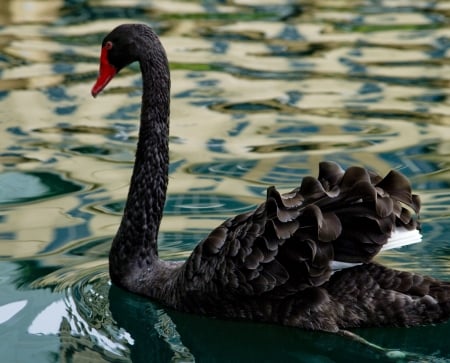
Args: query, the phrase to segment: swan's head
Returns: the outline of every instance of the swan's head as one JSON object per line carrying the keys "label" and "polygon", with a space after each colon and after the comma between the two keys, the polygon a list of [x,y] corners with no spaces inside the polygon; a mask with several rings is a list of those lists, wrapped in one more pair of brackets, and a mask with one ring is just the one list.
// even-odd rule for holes
{"label": "swan's head", "polygon": [[115,75],[123,68],[131,63],[139,60],[145,49],[149,47],[148,41],[157,39],[156,34],[147,26],[143,24],[124,24],[117,27],[106,36],[102,43],[99,72],[97,80],[91,91],[92,95],[95,97],[102,91]]}

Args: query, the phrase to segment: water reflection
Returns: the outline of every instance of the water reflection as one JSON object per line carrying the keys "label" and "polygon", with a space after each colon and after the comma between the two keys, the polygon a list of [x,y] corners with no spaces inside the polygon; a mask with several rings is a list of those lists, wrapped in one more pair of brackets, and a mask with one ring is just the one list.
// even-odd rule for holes
{"label": "water reflection", "polygon": [[[57,302],[63,309],[60,319],[61,356],[67,361],[86,359],[93,361],[111,360],[141,362],[153,361],[168,362],[228,362],[232,361],[253,362],[268,362],[282,359],[289,362],[334,361],[347,361],[351,359],[363,359],[368,362],[382,361],[388,358],[385,354],[360,345],[345,338],[318,332],[306,332],[301,330],[261,324],[222,321],[170,311],[148,301],[127,293],[113,286],[107,291],[105,281],[100,282],[93,280],[88,283],[77,285],[72,291],[73,295],[67,295],[65,301]],[[417,335],[410,334],[405,336],[404,329],[384,329],[381,335],[380,329],[360,330],[359,333],[379,344],[391,346],[394,341],[396,350],[415,346],[415,358],[408,361],[439,361],[439,356],[448,354],[448,347],[439,344],[439,355],[430,347],[442,333],[449,328],[447,324],[430,328],[420,328],[421,333],[427,333],[418,339]]]}
{"label": "water reflection", "polygon": [[[228,216],[250,209],[262,200],[267,186],[274,184],[286,191],[295,187],[303,176],[317,173],[317,163],[326,158],[346,165],[361,164],[383,173],[394,167],[407,175],[422,196],[424,243],[387,254],[381,260],[391,266],[450,279],[449,168],[450,125],[448,52],[450,45],[449,13],[446,1],[423,2],[405,1],[374,2],[282,1],[278,4],[262,1],[127,1],[38,1],[4,0],[0,12],[0,288],[0,335],[7,343],[4,355],[8,361],[149,361],[301,361],[384,360],[382,356],[338,337],[283,328],[214,320],[175,313],[109,286],[107,274],[107,257],[110,241],[118,225],[133,163],[140,103],[140,77],[137,65],[123,72],[100,99],[92,102],[89,90],[97,72],[99,43],[104,34],[120,22],[139,21],[151,24],[161,36],[170,59],[172,82],[171,162],[169,196],[160,236],[161,256],[170,259],[184,259],[204,234]],[[448,335],[449,325],[416,329],[379,329],[359,331],[362,335],[382,345],[418,352],[427,361],[450,360],[450,353],[442,338]]]}

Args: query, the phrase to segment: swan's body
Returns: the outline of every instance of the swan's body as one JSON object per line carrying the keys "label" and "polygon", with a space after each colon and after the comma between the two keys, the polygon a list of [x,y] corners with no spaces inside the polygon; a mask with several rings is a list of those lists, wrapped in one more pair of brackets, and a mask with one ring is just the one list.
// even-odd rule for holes
{"label": "swan's body", "polygon": [[416,274],[393,270],[370,261],[379,251],[417,242],[421,239],[416,218],[420,205],[418,197],[411,193],[410,183],[399,173],[392,171],[384,178],[356,166],[344,171],[335,163],[321,163],[319,178],[306,177],[299,188],[283,195],[272,187],[268,189],[266,201],[251,212],[236,216],[212,231],[195,249],[185,263],[175,263],[159,260],[157,250],[157,238],[165,201],[168,178],[168,147],[170,79],[167,58],[156,34],[146,25],[129,24],[114,29],[103,41],[99,77],[91,92],[95,97],[120,69],[134,61],[140,62],[143,79],[143,93],[140,131],[135,165],[123,218],[110,252],[110,274],[113,282],[132,292],[149,297],[177,310],[228,318],[249,319],[305,328],[333,331],[348,327],[389,325],[408,326],[438,322],[448,319],[450,314],[450,284]]}

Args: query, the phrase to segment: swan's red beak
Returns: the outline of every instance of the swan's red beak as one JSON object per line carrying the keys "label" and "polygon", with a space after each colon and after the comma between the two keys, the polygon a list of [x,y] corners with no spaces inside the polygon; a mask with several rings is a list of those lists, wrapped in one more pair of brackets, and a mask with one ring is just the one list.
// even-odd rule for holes
{"label": "swan's red beak", "polygon": [[114,66],[109,63],[108,59],[107,54],[110,48],[105,46],[101,49],[100,63],[100,67],[98,77],[96,82],[92,88],[91,93],[94,98],[103,90],[113,77],[117,74],[117,70]]}

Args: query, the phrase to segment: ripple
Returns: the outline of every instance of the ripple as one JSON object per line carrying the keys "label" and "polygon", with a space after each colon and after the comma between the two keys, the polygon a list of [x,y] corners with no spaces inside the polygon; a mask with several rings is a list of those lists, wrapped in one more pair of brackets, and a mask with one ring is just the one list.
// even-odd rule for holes
{"label": "ripple", "polygon": [[215,176],[221,176],[221,175],[239,178],[244,176],[248,172],[250,171],[256,166],[257,162],[256,160],[237,159],[230,161],[224,161],[195,164],[191,165],[188,169],[187,172],[194,174],[206,175]]}
{"label": "ripple", "polygon": [[57,127],[47,127],[37,128],[33,130],[34,132],[41,133],[64,134],[68,133],[69,134],[85,134],[106,135],[117,134],[117,129],[113,128],[103,127],[99,127],[80,125],[61,125]]}
{"label": "ripple", "polygon": [[15,166],[15,165],[34,161],[36,160],[30,157],[27,157],[18,153],[14,153],[10,152],[12,153],[4,153],[0,155],[0,164],[7,166]]}
{"label": "ripple", "polygon": [[249,151],[256,153],[262,153],[293,152],[301,152],[315,150],[322,150],[326,149],[331,151],[332,150],[342,150],[361,149],[373,145],[373,141],[368,140],[364,140],[351,142],[339,142],[341,143],[333,142],[294,142],[290,140],[285,141],[281,140],[275,144],[268,144],[260,146],[249,146]]}
{"label": "ripple", "polygon": [[[254,205],[243,202],[233,197],[224,195],[200,194],[172,194],[168,196],[165,207],[164,212],[166,216],[176,215],[180,216],[187,215],[210,215],[212,214],[227,215],[231,213],[242,213],[253,209]],[[97,205],[95,208],[105,213],[117,214],[121,215],[125,204],[125,201]]]}
{"label": "ripple", "polygon": [[[189,168],[189,172],[194,174],[216,176],[220,175],[235,179],[251,182],[247,187],[249,191],[252,191],[252,195],[257,196],[259,202],[262,202],[265,191],[269,185],[274,185],[292,187],[298,185],[303,177],[310,174],[309,168],[304,166],[304,159],[300,156],[288,156],[280,159],[265,159],[264,161],[252,160],[231,160],[212,163],[197,164],[193,165]],[[262,170],[260,173],[256,170]]]}

